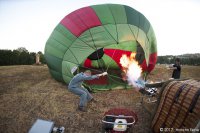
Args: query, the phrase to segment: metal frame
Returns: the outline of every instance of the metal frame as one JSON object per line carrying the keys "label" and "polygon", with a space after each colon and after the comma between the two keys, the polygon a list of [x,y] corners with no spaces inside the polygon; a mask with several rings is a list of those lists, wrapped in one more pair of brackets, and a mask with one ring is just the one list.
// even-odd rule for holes
{"label": "metal frame", "polygon": [[[103,123],[111,124],[115,125],[113,124],[120,125],[132,125],[136,122],[134,117],[132,116],[116,115],[105,115],[102,120]],[[109,117],[120,118],[132,118],[133,122],[125,124],[121,123],[109,122],[104,120],[105,117]]]}

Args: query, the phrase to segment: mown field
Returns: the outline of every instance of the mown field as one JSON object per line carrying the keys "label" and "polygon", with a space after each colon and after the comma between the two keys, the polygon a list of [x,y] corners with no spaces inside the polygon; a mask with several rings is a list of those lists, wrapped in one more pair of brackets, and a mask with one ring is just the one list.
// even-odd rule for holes
{"label": "mown field", "polygon": [[[150,111],[154,109],[156,103],[152,104],[145,104],[145,102],[143,107],[141,103],[141,94],[133,89],[127,90],[121,90],[103,91],[91,94],[99,101],[95,104],[93,103],[88,105],[88,112],[81,112],[77,111],[77,107],[79,100],[78,96],[74,95],[68,91],[66,85],[58,82],[53,79],[49,74],[47,66],[25,66],[1,66],[0,69],[0,133],[27,133],[33,124],[38,118],[46,120],[54,121],[56,126],[65,126],[65,133],[97,133],[101,132],[101,120],[103,116],[106,111],[112,108],[126,108],[132,110],[136,112],[138,116],[138,121],[134,127],[131,132],[144,133],[150,132],[151,119],[152,115],[146,110],[150,107]],[[172,71],[166,69],[165,65],[158,65],[154,70],[148,77],[148,80],[156,81],[160,81],[170,79]],[[192,78],[200,80],[200,66],[183,66],[182,69],[181,78]]]}

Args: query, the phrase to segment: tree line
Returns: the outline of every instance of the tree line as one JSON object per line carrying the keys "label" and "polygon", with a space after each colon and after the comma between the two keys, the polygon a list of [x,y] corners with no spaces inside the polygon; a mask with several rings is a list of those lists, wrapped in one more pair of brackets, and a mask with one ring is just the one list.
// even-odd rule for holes
{"label": "tree line", "polygon": [[[46,64],[45,57],[44,59],[44,54],[41,52],[36,53],[34,52],[29,52],[26,48],[22,47],[19,48],[14,50],[0,50],[0,66],[11,65],[31,65],[36,63],[36,54],[39,54],[40,56],[40,61],[42,64]],[[175,59],[178,58],[181,60],[181,64],[186,65],[200,65],[200,54],[198,53],[196,54],[187,54],[176,56],[170,55],[162,56],[158,56],[157,63],[158,64],[173,64],[175,63]]]}
{"label": "tree line", "polygon": [[40,62],[43,64],[47,63],[46,62],[44,56],[42,52],[34,53],[36,52],[29,52],[26,48],[22,47],[19,48],[14,50],[0,50],[0,66],[13,65],[31,65],[36,63],[36,54],[39,54],[40,56]]}
{"label": "tree line", "polygon": [[171,55],[162,56],[158,56],[157,64],[173,64],[175,63],[175,59],[178,58],[180,59],[182,65],[195,65],[199,66],[200,64],[200,54],[196,53],[198,54],[187,54],[175,56]]}

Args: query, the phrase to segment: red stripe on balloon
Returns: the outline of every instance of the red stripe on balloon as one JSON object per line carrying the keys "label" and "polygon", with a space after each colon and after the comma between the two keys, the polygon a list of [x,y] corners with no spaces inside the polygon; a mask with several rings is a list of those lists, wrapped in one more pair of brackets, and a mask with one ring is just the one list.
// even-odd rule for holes
{"label": "red stripe on balloon", "polygon": [[92,61],[90,59],[86,59],[84,63],[84,67],[86,67],[91,68],[92,66]]}
{"label": "red stripe on balloon", "polygon": [[152,53],[149,58],[149,61],[148,72],[151,72],[154,68],[156,64],[157,60],[157,53]]}
{"label": "red stripe on balloon", "polygon": [[147,66],[145,58],[142,63],[140,65],[142,69],[143,73],[145,71],[147,71],[148,67]]}
{"label": "red stripe on balloon", "polygon": [[149,60],[149,64],[147,67],[146,60],[143,61],[141,65],[140,63],[140,65],[143,71],[147,71],[150,72],[154,69],[157,59],[157,53],[154,53],[150,54]]}
{"label": "red stripe on balloon", "polygon": [[122,68],[121,64],[120,63],[120,59],[122,56],[122,55],[126,54],[124,55],[130,56],[132,52],[130,51],[121,50],[117,49],[104,49],[104,53],[109,56],[117,63],[120,68]]}
{"label": "red stripe on balloon", "polygon": [[[121,50],[117,49],[104,49],[104,53],[108,56],[112,58],[122,70],[122,67],[120,63],[120,59],[122,56],[122,55],[126,54],[124,55],[130,56],[132,52],[130,51]],[[147,71],[150,72],[154,69],[157,59],[157,53],[154,53],[150,54],[149,60],[149,64],[147,67],[146,60],[143,61],[140,65],[143,71]],[[90,68],[92,67],[92,61],[90,59],[86,59],[84,63],[84,66]],[[114,53],[114,57],[113,55]]]}
{"label": "red stripe on balloon", "polygon": [[90,7],[86,7],[79,9],[73,12],[68,15],[63,19],[62,19],[60,23],[65,27],[72,33],[76,36],[78,37],[80,36],[82,32],[86,31],[86,30],[96,26],[100,26],[101,24],[100,20],[99,19],[94,10]]}
{"label": "red stripe on balloon", "polygon": [[[111,49],[104,49],[104,53],[109,56],[117,63],[120,68],[122,68],[121,64],[120,63],[120,58],[121,58],[123,54],[127,54],[125,55],[130,56],[132,52],[130,51],[121,50]],[[147,71],[150,72],[154,69],[157,59],[157,53],[154,53],[150,54],[149,60],[149,64],[147,67],[146,60],[143,61],[140,65],[143,71]],[[114,53],[114,57],[113,55]]]}

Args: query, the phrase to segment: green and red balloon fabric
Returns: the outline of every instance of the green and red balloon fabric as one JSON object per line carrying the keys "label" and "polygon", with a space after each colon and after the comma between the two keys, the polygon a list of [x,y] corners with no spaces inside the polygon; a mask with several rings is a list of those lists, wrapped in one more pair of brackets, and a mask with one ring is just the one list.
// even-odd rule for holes
{"label": "green and red balloon fabric", "polygon": [[104,4],[100,5],[95,5],[82,8],[74,11],[63,18],[58,25],[57,25],[47,41],[45,48],[45,56],[48,67],[51,74],[56,80],[64,82],[68,84],[73,76],[71,70],[74,66],[90,68],[100,68],[102,67],[110,69],[121,69],[121,66],[119,62],[120,58],[124,54],[130,55],[132,52],[136,52],[136,58],[141,66],[143,71],[148,73],[152,71],[156,63],[157,59],[157,51],[156,38],[152,27],[150,23],[144,15],[129,6],[116,4]]}

